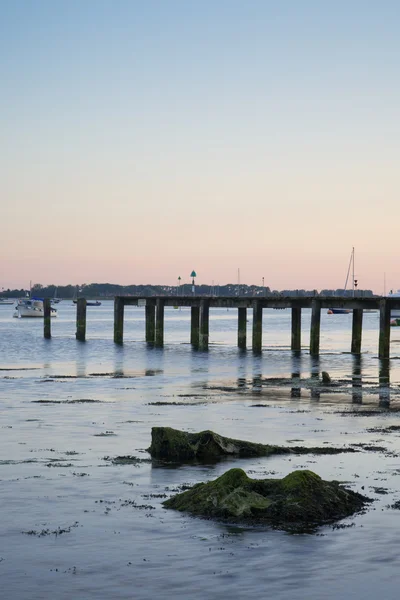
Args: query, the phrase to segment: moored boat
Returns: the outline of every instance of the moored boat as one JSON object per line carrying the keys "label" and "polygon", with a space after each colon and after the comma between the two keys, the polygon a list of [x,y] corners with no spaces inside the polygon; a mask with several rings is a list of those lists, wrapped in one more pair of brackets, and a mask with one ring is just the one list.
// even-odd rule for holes
{"label": "moored boat", "polygon": [[[21,298],[16,305],[15,310],[13,317],[18,318],[44,318],[44,306],[43,299],[39,298],[28,298]],[[51,317],[57,317],[57,310],[51,306],[51,312],[50,310]]]}

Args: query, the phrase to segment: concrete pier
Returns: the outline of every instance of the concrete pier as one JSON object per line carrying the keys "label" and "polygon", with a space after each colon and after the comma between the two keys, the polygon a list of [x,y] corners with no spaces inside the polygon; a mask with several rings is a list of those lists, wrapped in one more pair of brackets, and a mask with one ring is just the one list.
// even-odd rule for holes
{"label": "concrete pier", "polygon": [[359,355],[361,352],[362,330],[363,316],[363,309],[353,309],[352,332],[351,353]]}
{"label": "concrete pier", "polygon": [[116,297],[114,300],[114,342],[118,344],[123,344],[123,336],[124,314],[124,307],[125,305],[123,297]]}
{"label": "concrete pier", "polygon": [[247,307],[239,307],[238,310],[238,347],[242,349],[246,349],[247,343]]}
{"label": "concrete pier", "polygon": [[85,298],[78,298],[77,302],[76,323],[76,339],[79,341],[85,341],[86,337],[86,316],[87,304]]}
{"label": "concrete pier", "polygon": [[310,346],[310,354],[315,357],[319,355],[320,347],[321,311],[333,308],[349,309],[353,311],[351,351],[354,355],[360,355],[361,349],[363,318],[363,310],[380,310],[379,357],[385,359],[390,357],[390,316],[392,310],[400,310],[400,298],[360,297],[334,297],[322,296],[315,294],[308,296],[280,296],[276,295],[260,297],[237,296],[229,297],[203,296],[154,296],[146,298],[135,296],[116,296],[114,307],[114,339],[116,343],[123,343],[123,333],[124,305],[146,306],[146,341],[161,347],[164,342],[164,308],[175,306],[191,308],[190,340],[193,347],[207,350],[209,343],[209,310],[214,307],[238,309],[237,345],[245,349],[247,340],[247,309],[252,308],[253,314],[252,347],[256,353],[262,352],[262,341],[263,309],[291,309],[291,349],[295,352],[301,352],[301,327],[302,309],[311,309]]}
{"label": "concrete pier", "polygon": [[145,309],[145,339],[147,343],[154,344],[155,340],[155,304],[148,302],[147,301]]}
{"label": "concrete pier", "polygon": [[301,351],[301,308],[297,307],[292,307],[291,312],[292,319],[291,336],[291,351]]}
{"label": "concrete pier", "polygon": [[319,356],[320,340],[320,332],[321,310],[321,304],[318,299],[314,298],[312,301],[311,327],[310,328],[310,354],[313,356]]}
{"label": "concrete pier", "polygon": [[44,338],[46,339],[50,339],[51,337],[51,303],[50,299],[46,298],[43,302],[44,314]]}
{"label": "concrete pier", "polygon": [[200,313],[199,336],[199,350],[208,350],[209,338],[209,309],[210,303],[208,299],[202,298],[200,302]]}
{"label": "concrete pier", "polygon": [[200,319],[200,310],[199,306],[191,306],[191,323],[190,338],[190,342],[194,348],[199,348]]}
{"label": "concrete pier", "polygon": [[391,312],[390,307],[386,299],[380,299],[380,321],[379,344],[379,359],[388,359],[390,355],[390,320]]}
{"label": "concrete pier", "polygon": [[253,323],[252,342],[252,346],[253,352],[261,353],[262,349],[262,323],[263,309],[261,301],[257,299],[258,300],[253,300]]}
{"label": "concrete pier", "polygon": [[162,347],[164,343],[164,309],[165,303],[164,298],[157,298],[156,303],[156,312],[155,335],[155,347]]}

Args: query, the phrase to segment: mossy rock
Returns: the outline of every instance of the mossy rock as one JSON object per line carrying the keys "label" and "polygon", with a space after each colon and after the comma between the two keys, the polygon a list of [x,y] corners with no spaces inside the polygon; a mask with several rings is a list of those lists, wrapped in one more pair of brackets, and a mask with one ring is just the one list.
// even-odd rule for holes
{"label": "mossy rock", "polygon": [[322,525],[342,519],[362,510],[371,499],[345,488],[336,481],[324,481],[316,474],[307,470],[294,471],[282,479],[271,479],[257,480],[249,478],[242,469],[235,468],[228,471],[222,476],[211,482],[197,484],[189,490],[171,497],[162,504],[166,507],[210,519],[221,519],[236,523],[249,524],[263,524],[279,529],[296,532],[310,532]]}
{"label": "mossy rock", "polygon": [[148,450],[152,457],[157,459],[176,462],[186,462],[195,460],[202,461],[216,461],[226,456],[234,456],[242,458],[251,457],[258,457],[287,454],[304,454],[308,453],[323,454],[334,454],[342,452],[354,452],[353,448],[340,449],[325,447],[320,448],[292,447],[286,447],[274,445],[268,445],[224,437],[212,431],[208,430],[198,433],[190,433],[167,427],[153,427],[151,445]]}

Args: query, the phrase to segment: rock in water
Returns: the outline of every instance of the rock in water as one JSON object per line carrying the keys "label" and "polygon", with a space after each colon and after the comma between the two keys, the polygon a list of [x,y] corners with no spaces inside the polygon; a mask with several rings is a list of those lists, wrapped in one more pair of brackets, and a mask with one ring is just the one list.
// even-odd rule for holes
{"label": "rock in water", "polygon": [[326,371],[322,371],[321,375],[322,377],[322,383],[325,384],[329,384],[331,383],[331,379],[330,375]]}
{"label": "rock in water", "polygon": [[328,447],[310,447],[286,447],[274,445],[269,445],[228,438],[208,430],[198,433],[190,433],[167,427],[153,427],[151,445],[148,450],[153,458],[170,461],[183,462],[198,460],[215,461],[225,456],[250,457],[290,454],[306,454],[310,453],[321,454],[336,454],[342,452],[355,452],[352,448],[339,449]]}
{"label": "rock in water", "polygon": [[289,531],[314,531],[318,526],[344,518],[361,510],[370,499],[343,487],[337,481],[325,482],[316,474],[307,470],[294,471],[282,479],[271,479],[257,480],[249,478],[242,469],[234,468],[215,480],[207,483],[199,483],[189,490],[171,497],[162,504],[166,507],[211,519],[225,519],[231,522],[247,524],[263,524]]}

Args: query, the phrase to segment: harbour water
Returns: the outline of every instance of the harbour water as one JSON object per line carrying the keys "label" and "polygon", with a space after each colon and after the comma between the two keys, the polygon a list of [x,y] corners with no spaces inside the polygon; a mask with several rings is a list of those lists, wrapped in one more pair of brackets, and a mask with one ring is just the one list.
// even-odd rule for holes
{"label": "harbour water", "polygon": [[[277,599],[397,599],[400,580],[398,510],[390,507],[400,499],[400,431],[388,427],[400,425],[400,329],[393,328],[390,365],[378,361],[379,314],[364,314],[362,359],[351,357],[351,315],[321,315],[321,358],[312,360],[308,352],[310,313],[303,311],[302,354],[294,356],[290,350],[290,310],[264,310],[262,356],[236,349],[237,310],[210,310],[210,349],[206,354],[190,347],[190,310],[165,310],[165,348],[149,348],[144,341],[144,308],[128,307],[125,311],[124,346],[113,344],[113,303],[107,301],[88,310],[86,343],[75,341],[75,306],[66,300],[58,305],[59,316],[52,321],[52,340],[44,340],[42,320],[12,319],[13,306],[0,306],[0,403],[1,419],[0,458],[0,498],[2,510],[0,572],[3,598],[23,600],[82,598],[86,600],[175,598],[210,599],[269,597]],[[339,525],[322,527],[317,534],[294,535],[264,528],[244,528],[198,519],[162,508],[162,501],[183,486],[215,478],[233,466],[240,466],[251,478],[280,477],[297,468],[311,469],[327,480],[336,479],[374,499],[367,512],[342,521]],[[265,443],[312,446],[328,444],[340,447],[357,444],[358,453],[319,456],[311,455],[229,460],[213,465],[165,467],[152,463],[146,450],[150,444],[152,427],[163,425],[191,431],[210,429],[226,436]],[[312,385],[324,369],[336,384],[330,392]],[[134,464],[113,464],[112,458],[128,455],[138,457]],[[251,310],[247,340],[251,340]]]}

